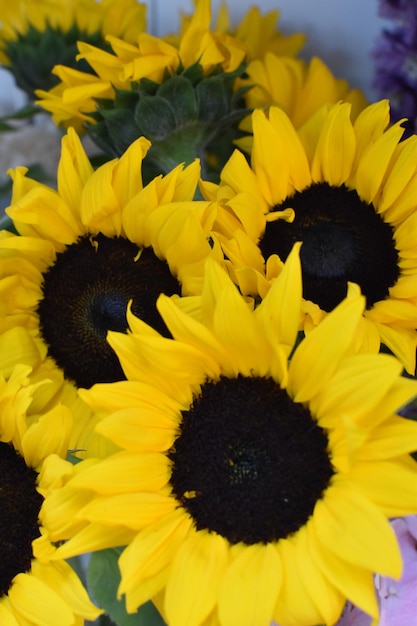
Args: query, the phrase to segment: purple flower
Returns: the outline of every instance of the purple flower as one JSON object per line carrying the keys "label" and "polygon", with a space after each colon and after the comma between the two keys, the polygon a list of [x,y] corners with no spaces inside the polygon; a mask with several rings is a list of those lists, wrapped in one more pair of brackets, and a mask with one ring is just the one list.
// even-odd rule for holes
{"label": "purple flower", "polygon": [[407,17],[411,14],[415,13],[415,0],[380,0],[379,7],[379,13],[382,17],[399,21],[406,21]]}
{"label": "purple flower", "polygon": [[417,130],[417,0],[380,0],[380,14],[384,17],[392,18],[395,22],[392,28],[383,30],[371,54],[374,60],[375,70],[373,85],[378,97],[390,99],[392,121],[397,121],[405,117],[410,121],[404,124],[407,136]]}

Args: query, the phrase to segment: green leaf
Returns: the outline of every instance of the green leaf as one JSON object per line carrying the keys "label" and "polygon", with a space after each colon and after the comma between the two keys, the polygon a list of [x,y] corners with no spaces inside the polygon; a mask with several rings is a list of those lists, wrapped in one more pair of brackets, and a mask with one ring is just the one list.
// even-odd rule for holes
{"label": "green leaf", "polygon": [[149,602],[139,608],[138,612],[133,614],[128,614],[126,611],[124,601],[117,599],[117,591],[120,581],[120,574],[118,566],[118,560],[123,548],[115,548],[92,553],[87,570],[87,583],[89,591],[92,597],[99,606],[104,609],[106,613],[117,626],[165,626],[164,622],[153,604]]}

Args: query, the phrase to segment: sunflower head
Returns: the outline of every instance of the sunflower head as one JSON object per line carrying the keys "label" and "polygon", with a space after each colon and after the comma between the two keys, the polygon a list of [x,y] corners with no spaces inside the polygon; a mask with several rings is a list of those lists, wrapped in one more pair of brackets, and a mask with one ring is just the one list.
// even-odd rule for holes
{"label": "sunflower head", "polygon": [[320,109],[297,130],[284,111],[272,106],[267,114],[259,110],[253,113],[253,143],[250,166],[239,151],[234,153],[222,172],[222,183],[216,190],[206,187],[207,195],[222,198],[224,210],[216,228],[232,273],[244,293],[264,296],[295,242],[302,241],[301,257],[303,270],[304,318],[303,328],[307,331],[318,323],[345,297],[349,282],[358,283],[366,299],[363,326],[363,349],[375,351],[383,344],[396,354],[410,374],[414,372],[417,334],[415,231],[417,220],[415,193],[417,182],[417,138],[401,141],[403,129],[399,123],[389,127],[389,107],[385,100],[366,107],[353,121],[349,102],[327,105]]}
{"label": "sunflower head", "polygon": [[[272,621],[287,626],[336,623],[347,597],[376,619],[379,612],[373,586],[373,572],[400,577],[402,557],[387,517],[416,512],[415,489],[417,466],[408,455],[417,447],[417,424],[397,416],[396,410],[417,394],[417,382],[401,377],[401,364],[392,356],[357,353],[356,343],[365,301],[353,284],[346,299],[295,348],[302,300],[301,268],[296,245],[263,301],[253,310],[218,264],[208,263],[198,322],[170,299],[162,296],[157,305],[173,338],[157,335],[130,316],[131,334],[110,333],[109,340],[122,361],[128,380],[79,392],[87,403],[102,416],[97,429],[119,447],[118,452],[98,462],[81,462],[54,497],[64,504],[55,520],[57,536],[70,540],[57,550],[57,556],[65,557],[131,536],[119,562],[122,578],[118,593],[125,594],[129,613],[147,600],[155,598],[169,626],[198,625],[231,626],[247,622],[268,626]],[[82,502],[75,521],[68,522],[74,501]],[[53,508],[47,508],[46,519],[53,516]]]}
{"label": "sunflower head", "polygon": [[[48,538],[49,530],[40,522],[41,511],[48,482],[44,474],[44,465],[49,458],[60,460],[66,456],[73,424],[70,411],[62,406],[56,406],[49,411],[40,414],[33,410],[32,399],[37,386],[50,384],[47,380],[32,384],[29,378],[30,368],[18,364],[7,378],[0,376],[0,503],[1,511],[0,534],[0,619],[3,624],[48,624],[51,614],[60,616],[65,624],[82,623],[84,619],[95,619],[101,612],[89,600],[86,592],[76,574],[66,562],[60,559],[50,562],[54,549]],[[49,481],[53,483],[57,473],[52,471],[49,475]]]}
{"label": "sunflower head", "polygon": [[111,33],[129,41],[133,39],[145,29],[146,5],[132,0],[117,1],[113,0],[73,0],[66,2],[62,0],[52,3],[44,0],[35,3],[31,0],[20,0],[14,3],[3,3],[0,36],[1,62],[14,75],[17,85],[33,98],[36,89],[49,90],[58,83],[58,78],[52,72],[54,65],[61,64],[88,72],[92,71],[84,60],[77,61],[77,41],[83,41],[104,49],[109,49],[104,37]]}
{"label": "sunflower head", "polygon": [[94,170],[75,131],[71,129],[63,139],[57,178],[57,190],[27,177],[25,167],[12,172],[13,186],[12,202],[7,211],[19,235],[3,231],[0,238],[0,282],[3,296],[0,323],[0,364],[10,368],[16,362],[26,363],[34,369],[30,377],[52,378],[54,385],[38,394],[40,406],[50,406],[59,401],[72,408],[77,419],[70,447],[90,451],[94,425],[90,412],[75,392],[80,387],[90,387],[98,382],[122,380],[126,377],[118,359],[106,338],[109,330],[127,332],[126,312],[129,305],[136,316],[167,337],[169,332],[154,304],[161,292],[175,298],[185,294],[191,299],[201,291],[205,259],[210,256],[222,263],[223,257],[220,249],[210,243],[210,234],[217,210],[216,203],[193,200],[201,171],[197,161],[186,167],[179,165],[166,176],[156,178],[145,185],[142,180],[142,162],[150,145],[148,140],[140,138],[120,157]]}

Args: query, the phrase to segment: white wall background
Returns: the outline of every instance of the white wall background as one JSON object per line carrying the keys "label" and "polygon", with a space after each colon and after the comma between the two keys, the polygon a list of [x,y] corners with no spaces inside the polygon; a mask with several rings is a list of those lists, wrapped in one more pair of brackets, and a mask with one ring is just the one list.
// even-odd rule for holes
{"label": "white wall background", "polygon": [[[309,37],[302,56],[309,58],[314,55],[320,56],[337,76],[348,80],[352,87],[360,87],[371,100],[373,95],[371,85],[373,68],[369,53],[384,23],[378,16],[378,0],[225,0],[236,23],[250,6],[257,5],[265,12],[278,8],[281,14],[279,25],[280,30],[289,33],[304,31]],[[193,6],[192,0],[148,0],[149,29],[155,34],[159,35],[177,30],[180,9],[190,13]],[[23,97],[15,88],[7,72],[0,70],[0,104],[2,109],[11,107],[15,101],[19,105]],[[221,0],[212,0],[213,11],[217,10]]]}

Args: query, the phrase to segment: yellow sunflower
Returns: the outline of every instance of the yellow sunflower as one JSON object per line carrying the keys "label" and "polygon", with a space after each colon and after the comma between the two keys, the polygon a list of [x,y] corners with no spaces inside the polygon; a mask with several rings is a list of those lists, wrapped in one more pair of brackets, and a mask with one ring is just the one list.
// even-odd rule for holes
{"label": "yellow sunflower", "polygon": [[124,40],[133,42],[146,27],[146,4],[131,0],[19,0],[10,3],[4,0],[0,3],[1,9],[0,46],[0,61],[15,77],[17,84],[32,97],[36,89],[49,89],[59,81],[50,71],[57,63],[88,70],[87,64],[76,64],[77,41],[85,41],[102,48],[109,47],[105,40],[108,35],[118,36]]}
{"label": "yellow sunflower", "polygon": [[[226,3],[222,3],[219,8],[214,25],[214,32],[228,34],[244,43],[246,51],[246,61],[263,57],[268,52],[285,56],[295,56],[304,45],[306,37],[303,33],[297,33],[286,35],[277,29],[277,23],[281,14],[277,9],[263,14],[258,6],[251,7],[244,15],[237,25],[233,26],[229,11]],[[182,14],[180,33],[186,29],[193,15]],[[172,35],[165,38],[172,42],[178,41],[178,36]],[[194,0],[194,5],[198,6],[199,0]]]}
{"label": "yellow sunflower", "polygon": [[241,153],[236,151],[223,169],[221,187],[205,184],[204,196],[221,199],[224,209],[216,225],[217,235],[230,262],[230,271],[244,294],[264,296],[295,241],[304,241],[301,256],[303,271],[304,319],[303,328],[307,330],[321,321],[345,296],[348,281],[358,283],[367,301],[363,321],[363,344],[365,349],[377,352],[383,343],[399,358],[408,372],[414,373],[417,335],[417,137],[400,141],[404,130],[399,123],[389,127],[389,103],[381,101],[367,107],[352,121],[350,104],[342,103],[322,108],[297,131],[285,113],[277,107],[271,107],[269,115],[259,110],[253,113],[254,140],[250,166]]}
{"label": "yellow sunflower", "polygon": [[[1,474],[0,505],[1,509],[0,532],[0,623],[5,626],[54,626],[58,623],[63,626],[82,625],[85,619],[93,620],[102,612],[90,602],[87,593],[78,577],[67,562],[59,559],[49,560],[55,549],[47,540],[48,529],[41,523],[39,517],[44,498],[44,490],[53,480],[53,472],[47,481],[42,477],[45,459],[65,457],[72,429],[72,417],[68,409],[58,405],[44,414],[30,416],[32,396],[36,386],[29,383],[30,367],[16,366],[7,380],[0,375],[0,462]],[[49,385],[48,381],[42,381],[42,385]]]}
{"label": "yellow sunflower", "polygon": [[[0,290],[2,297],[0,316],[0,343],[4,365],[22,362],[30,364],[36,374],[56,380],[53,398],[43,391],[43,405],[54,402],[63,394],[70,404],[77,401],[76,388],[125,378],[119,362],[106,340],[107,330],[127,331],[126,308],[131,299],[134,313],[164,334],[169,333],[154,304],[160,293],[194,295],[201,290],[205,259],[209,256],[223,258],[208,241],[217,207],[210,202],[193,200],[200,173],[198,161],[186,168],[180,165],[166,176],[154,179],[146,185],[142,184],[141,165],[150,143],[144,138],[138,139],[121,158],[106,163],[94,171],[75,132],[71,129],[63,139],[61,158],[58,167],[56,190],[27,177],[25,167],[12,171],[13,189],[11,206],[6,210],[19,234],[3,231],[0,235]],[[77,420],[76,434],[85,427],[81,409],[74,410]],[[73,448],[81,444],[74,434]]]}
{"label": "yellow sunflower", "polygon": [[109,340],[119,356],[128,381],[98,385],[79,393],[102,417],[97,429],[121,449],[102,461],[82,461],[44,509],[45,521],[54,521],[54,539],[71,538],[55,552],[58,558],[97,548],[133,535],[120,558],[121,582],[118,593],[125,596],[129,613],[149,599],[155,600],[169,626],[227,626],[246,625],[269,626],[273,619],[282,626],[334,625],[347,597],[376,619],[379,612],[373,584],[373,572],[399,578],[402,558],[388,516],[416,513],[417,466],[408,453],[417,448],[417,424],[395,415],[395,411],[417,394],[417,382],[401,376],[402,365],[391,355],[357,353],[355,346],[365,300],[353,284],[346,299],[294,349],[298,331],[302,286],[297,244],[262,303],[253,311],[220,266],[208,260],[205,285],[201,298],[201,322],[184,313],[173,300],[161,295],[157,306],[174,338],[165,338],[129,313],[131,334],[109,333]]}
{"label": "yellow sunflower", "polygon": [[219,66],[226,72],[235,71],[245,58],[245,48],[244,43],[229,35],[211,30],[211,0],[200,0],[192,17],[176,42],[170,43],[167,39],[156,37],[144,32],[139,34],[135,42],[130,42],[114,36],[107,36],[112,51],[106,51],[87,43],[79,42],[79,57],[86,61],[93,72],[88,74],[58,65],[54,70],[61,82],[50,91],[39,90],[37,104],[52,114],[55,123],[67,126],[79,118],[94,122],[90,115],[99,105],[93,98],[115,99],[117,89],[131,90],[132,81],[138,81],[144,78],[161,83],[165,75],[174,73],[180,68],[186,68],[198,63],[206,75]]}
{"label": "yellow sunflower", "polygon": [[[351,115],[353,121],[357,116],[368,104],[364,94],[358,89],[351,89],[346,80],[336,78],[320,58],[314,56],[309,62],[287,56],[281,56],[268,52],[263,57],[252,60],[248,65],[245,72],[247,77],[236,80],[236,88],[249,88],[244,94],[245,103],[249,109],[266,108],[270,106],[278,106],[286,112],[294,126],[298,128],[321,107],[326,104],[334,104],[342,100],[352,104]],[[241,124],[241,128],[246,130],[249,135],[236,143],[247,152],[251,152],[253,142],[251,116],[247,116]]]}

